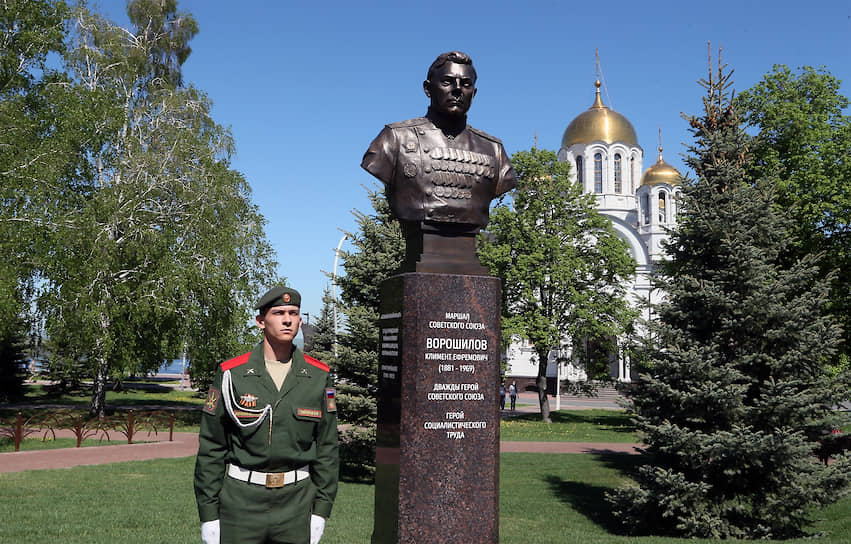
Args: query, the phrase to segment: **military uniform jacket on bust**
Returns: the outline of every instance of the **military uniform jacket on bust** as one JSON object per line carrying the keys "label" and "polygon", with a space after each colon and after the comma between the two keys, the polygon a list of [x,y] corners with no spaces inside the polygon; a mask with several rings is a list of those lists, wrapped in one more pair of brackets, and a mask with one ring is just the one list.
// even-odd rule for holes
{"label": "military uniform jacket on bust", "polygon": [[[337,489],[338,471],[338,442],[335,394],[330,381],[328,366],[294,348],[291,368],[279,392],[266,369],[262,342],[250,352],[222,364],[211,387],[203,411],[199,437],[199,449],[195,469],[195,492],[201,522],[219,519],[219,496],[228,463],[250,470],[266,472],[287,472],[309,465],[311,481],[317,489],[311,512],[327,518],[330,514]],[[245,424],[256,422],[259,416],[263,418],[259,425],[244,428],[235,422],[234,418]],[[229,411],[223,396],[232,390],[232,405]],[[232,386],[228,387],[225,375],[228,369]]]}
{"label": "military uniform jacket on bust", "polygon": [[384,183],[394,216],[404,221],[430,221],[459,223],[482,226],[488,224],[490,201],[516,186],[516,176],[500,140],[469,126],[454,137],[445,134],[425,116],[387,125],[371,144],[364,156],[361,166]]}

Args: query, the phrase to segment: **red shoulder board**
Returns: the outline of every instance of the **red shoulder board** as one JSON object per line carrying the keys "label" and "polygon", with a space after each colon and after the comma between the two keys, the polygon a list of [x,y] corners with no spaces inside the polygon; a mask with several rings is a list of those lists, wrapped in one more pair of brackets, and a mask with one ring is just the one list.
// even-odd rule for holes
{"label": "red shoulder board", "polygon": [[330,372],[330,367],[326,364],[317,359],[305,354],[304,358],[307,363],[320,369],[326,372]]}
{"label": "red shoulder board", "polygon": [[244,354],[222,363],[220,365],[222,371],[229,370],[236,367],[241,365],[247,362],[250,356],[250,352]]}

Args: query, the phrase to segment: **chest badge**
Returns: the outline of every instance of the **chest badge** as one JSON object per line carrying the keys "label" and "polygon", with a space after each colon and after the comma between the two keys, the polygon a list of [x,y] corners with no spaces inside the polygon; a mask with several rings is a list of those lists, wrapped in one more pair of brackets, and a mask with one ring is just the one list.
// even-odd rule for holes
{"label": "chest badge", "polygon": [[257,403],[258,397],[251,394],[245,394],[240,397],[239,404],[244,407],[248,408],[252,408],[256,407]]}

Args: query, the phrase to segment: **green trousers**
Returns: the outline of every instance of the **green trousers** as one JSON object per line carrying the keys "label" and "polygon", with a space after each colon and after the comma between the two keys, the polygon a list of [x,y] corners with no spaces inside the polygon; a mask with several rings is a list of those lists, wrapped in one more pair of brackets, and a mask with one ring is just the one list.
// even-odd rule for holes
{"label": "green trousers", "polygon": [[310,535],[310,523],[311,507],[316,493],[310,478],[279,488],[270,489],[263,486],[237,480],[226,476],[220,495],[220,516],[221,544],[308,544]]}

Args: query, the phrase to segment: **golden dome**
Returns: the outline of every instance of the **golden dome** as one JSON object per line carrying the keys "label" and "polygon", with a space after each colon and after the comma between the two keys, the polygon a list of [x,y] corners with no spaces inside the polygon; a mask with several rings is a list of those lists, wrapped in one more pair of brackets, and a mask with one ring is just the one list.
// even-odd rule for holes
{"label": "golden dome", "polygon": [[667,184],[672,186],[681,184],[681,175],[678,170],[664,161],[662,155],[662,148],[660,145],[659,150],[659,157],[656,163],[646,170],[642,176],[640,184],[642,186],[646,185],[651,186],[662,184]]}
{"label": "golden dome", "polygon": [[635,129],[629,121],[622,115],[610,109],[603,104],[600,94],[600,80],[595,81],[596,93],[595,101],[591,108],[578,116],[570,123],[563,134],[562,143],[562,148],[568,148],[572,145],[578,143],[590,144],[592,142],[600,140],[610,144],[619,141],[632,146],[638,146],[638,141]]}

